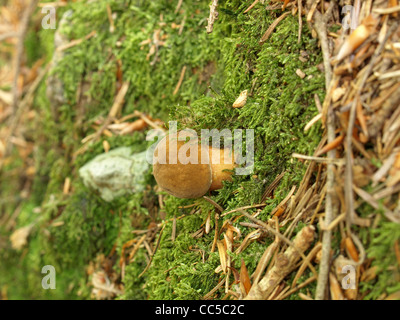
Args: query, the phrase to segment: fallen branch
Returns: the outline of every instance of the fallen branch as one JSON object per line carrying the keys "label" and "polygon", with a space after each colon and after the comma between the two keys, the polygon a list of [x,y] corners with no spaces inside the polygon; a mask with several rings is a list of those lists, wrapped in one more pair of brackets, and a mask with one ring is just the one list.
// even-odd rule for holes
{"label": "fallen branch", "polygon": [[306,226],[297,235],[293,242],[294,247],[288,247],[285,252],[277,255],[274,266],[271,269],[258,284],[253,284],[245,300],[263,300],[269,297],[277,285],[279,285],[284,278],[294,269],[301,256],[298,251],[293,248],[296,247],[303,254],[309,247],[314,239],[315,228],[311,226]]}

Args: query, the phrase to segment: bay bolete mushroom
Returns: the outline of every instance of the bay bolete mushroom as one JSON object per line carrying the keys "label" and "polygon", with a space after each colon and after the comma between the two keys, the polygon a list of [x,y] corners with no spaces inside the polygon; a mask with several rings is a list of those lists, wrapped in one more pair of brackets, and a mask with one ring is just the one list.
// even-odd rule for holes
{"label": "bay bolete mushroom", "polygon": [[156,147],[154,152],[153,167],[153,174],[159,186],[165,191],[174,196],[181,198],[197,198],[202,196],[208,191],[212,191],[223,187],[222,181],[231,180],[232,173],[224,170],[232,170],[236,167],[234,159],[234,154],[228,149],[223,149],[202,145],[196,135],[188,131],[184,130],[176,133],[169,134],[160,141]]}

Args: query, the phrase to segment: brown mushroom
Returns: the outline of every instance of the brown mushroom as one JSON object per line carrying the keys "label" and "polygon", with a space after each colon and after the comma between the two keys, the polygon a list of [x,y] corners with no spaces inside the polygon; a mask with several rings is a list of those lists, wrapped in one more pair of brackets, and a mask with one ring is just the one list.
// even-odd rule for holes
{"label": "brown mushroom", "polygon": [[[171,195],[181,198],[197,198],[202,196],[208,191],[212,191],[223,187],[222,181],[231,180],[231,173],[223,170],[233,170],[235,167],[233,152],[227,149],[221,149],[207,146],[200,144],[197,136],[186,130],[171,134],[163,138],[156,147],[154,152],[153,171],[154,176],[159,186]],[[225,156],[232,157],[229,160]],[[224,164],[230,160],[231,163]]]}

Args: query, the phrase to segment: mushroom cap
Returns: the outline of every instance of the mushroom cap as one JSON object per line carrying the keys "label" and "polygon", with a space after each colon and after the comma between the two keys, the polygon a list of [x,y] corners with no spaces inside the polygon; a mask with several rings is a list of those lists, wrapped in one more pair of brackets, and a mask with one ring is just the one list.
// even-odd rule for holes
{"label": "mushroom cap", "polygon": [[224,170],[232,170],[238,166],[235,163],[235,156],[232,150],[228,149],[222,149],[211,147],[209,149],[210,158],[212,173],[212,183],[209,190],[212,191],[219,189],[223,187],[223,181],[232,181],[232,172]]}
{"label": "mushroom cap", "polygon": [[[198,138],[189,132],[180,131],[180,132],[170,134],[163,138],[156,147],[154,152],[153,171],[154,176],[159,186],[171,195],[181,198],[197,198],[203,196],[210,188],[212,181],[212,174],[209,162],[208,148],[200,145]],[[202,153],[207,160],[202,162]],[[190,140],[186,142],[184,137],[190,137]],[[174,148],[175,142],[177,147]]]}

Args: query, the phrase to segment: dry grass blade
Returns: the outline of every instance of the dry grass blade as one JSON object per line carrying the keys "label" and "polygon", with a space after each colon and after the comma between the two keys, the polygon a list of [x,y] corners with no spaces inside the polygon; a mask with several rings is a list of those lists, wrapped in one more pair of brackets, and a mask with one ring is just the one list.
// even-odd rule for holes
{"label": "dry grass blade", "polygon": [[214,206],[221,214],[224,210],[222,206],[221,206],[216,202],[210,198],[206,196],[203,196],[204,199],[213,205],[214,205]]}
{"label": "dry grass blade", "polygon": [[392,211],[381,205],[367,192],[353,185],[353,189],[360,197],[374,208],[378,210],[383,210],[383,212],[387,219],[391,221],[396,223],[400,223],[400,217],[396,216]]}
{"label": "dry grass blade", "polygon": [[223,285],[225,283],[225,279],[221,279],[223,280],[220,280],[216,287],[215,287],[209,292],[205,295],[203,297],[204,301],[205,300],[211,299],[212,295],[218,291]]}
{"label": "dry grass blade", "polygon": [[148,235],[143,235],[136,243],[134,247],[130,253],[128,259],[128,260],[130,263],[133,262],[135,255],[139,249],[141,245],[145,240],[147,236]]}
{"label": "dry grass blade", "polygon": [[259,238],[262,232],[258,229],[251,232],[247,235],[246,236],[240,245],[235,252],[235,254],[239,254],[244,251],[244,250],[250,243],[250,242],[255,240]]}
{"label": "dry grass blade", "polygon": [[220,259],[222,270],[225,274],[227,271],[227,250],[225,246],[223,241],[217,241],[217,246]]}
{"label": "dry grass blade", "polygon": [[304,272],[306,270],[307,264],[306,262],[311,262],[312,260],[315,256],[321,249],[322,248],[322,244],[321,243],[317,243],[307,256],[306,261],[303,261],[303,262],[298,271],[292,283],[292,284],[291,288],[293,289],[296,285],[297,282]]}
{"label": "dry grass blade", "polygon": [[145,269],[139,274],[138,278],[141,278],[146,271],[150,268],[153,258],[158,249],[160,245],[161,240],[164,229],[166,224],[165,223],[161,230],[158,236],[157,242],[155,248]]}
{"label": "dry grass blade", "polygon": [[344,300],[344,296],[339,283],[334,274],[330,273],[329,272],[330,290],[332,300]]}
{"label": "dry grass blade", "polygon": [[341,135],[337,137],[332,141],[330,142],[316,153],[315,156],[317,157],[332,150],[338,148],[336,147],[340,146],[344,139],[344,137],[345,136]]}
{"label": "dry grass blade", "polygon": [[80,44],[84,41],[89,39],[95,36],[96,35],[96,31],[94,30],[88,34],[84,37],[80,39],[73,40],[70,42],[64,45],[57,48],[58,53],[59,52],[64,51],[70,48]]}
{"label": "dry grass blade", "polygon": [[278,247],[278,242],[275,241],[269,246],[268,247],[265,251],[259,262],[253,275],[253,284],[257,284],[261,278],[262,274],[266,268],[273,255]]}
{"label": "dry grass blade", "polygon": [[284,171],[278,175],[274,180],[267,188],[264,192],[262,197],[261,199],[261,203],[264,203],[267,198],[270,197],[275,189],[276,188],[283,177],[285,175],[286,171]]}

